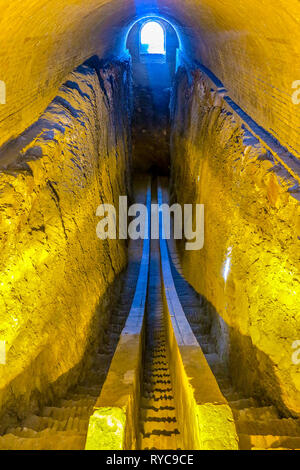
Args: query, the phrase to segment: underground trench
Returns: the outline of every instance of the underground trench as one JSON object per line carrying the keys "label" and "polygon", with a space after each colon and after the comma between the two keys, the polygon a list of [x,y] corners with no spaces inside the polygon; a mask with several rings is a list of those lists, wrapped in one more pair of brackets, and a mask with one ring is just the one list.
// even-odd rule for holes
{"label": "underground trench", "polygon": [[[0,441],[2,449],[29,449],[167,449],[232,449],[267,448],[276,441],[280,448],[296,448],[299,444],[299,425],[297,420],[282,417],[278,409],[272,404],[267,405],[250,396],[245,395],[233,385],[230,379],[227,366],[218,354],[212,331],[212,316],[210,307],[203,297],[196,293],[183,277],[175,241],[171,239],[164,247],[160,232],[160,240],[131,240],[129,244],[129,263],[122,281],[121,293],[112,313],[106,332],[105,340],[93,357],[93,361],[84,379],[68,391],[64,396],[41,408],[38,413],[30,414],[17,425],[8,426]],[[136,175],[134,181],[134,201],[141,203],[160,203],[169,201],[168,188],[168,177],[160,178],[156,176]],[[138,322],[136,305],[143,305]],[[144,301],[137,300],[142,285]],[[142,274],[142,263],[149,264]],[[208,405],[213,409],[214,423],[211,410],[205,410]],[[140,281],[141,275],[149,279]],[[178,316],[174,324],[170,319]],[[131,336],[135,339],[131,345]],[[137,378],[133,380],[133,371]]]}
{"label": "underground trench", "polygon": [[[51,12],[30,6],[33,32],[23,44],[24,53],[37,44],[41,60],[21,61],[24,72],[21,84],[10,60],[7,64],[6,89],[15,91],[0,108],[1,150],[0,194],[2,259],[0,284],[1,314],[0,342],[5,342],[5,361],[0,366],[0,449],[133,449],[137,448],[212,449],[299,449],[299,383],[297,342],[299,335],[299,178],[297,118],[285,84],[293,81],[286,65],[278,75],[278,58],[288,63],[288,54],[281,53],[288,23],[284,8],[274,33],[271,20],[248,22],[249,41],[242,48],[234,38],[245,36],[244,16],[235,3],[235,23],[222,7],[205,2],[202,18],[193,10],[182,13],[176,1],[170,16],[166,5],[158,12],[153,10],[138,12],[96,10],[80,22],[70,4],[56,41],[57,54],[51,57],[50,34],[43,34],[44,23],[51,27],[58,5]],[[143,240],[99,240],[96,235],[97,207],[104,202],[118,207],[120,196],[128,195],[130,202],[146,203],[149,176],[151,180],[151,200],[205,205],[205,239],[203,250],[185,251],[183,241],[150,240],[148,280],[143,314],[132,316],[145,247]],[[161,44],[148,48],[142,28],[153,22],[161,26]],[[258,41],[268,29],[270,38]],[[72,33],[74,24],[81,39]],[[91,13],[92,1],[84,8]],[[97,48],[93,46],[95,39],[102,44]],[[269,77],[263,64],[269,63]],[[256,56],[258,49],[266,61]]]}

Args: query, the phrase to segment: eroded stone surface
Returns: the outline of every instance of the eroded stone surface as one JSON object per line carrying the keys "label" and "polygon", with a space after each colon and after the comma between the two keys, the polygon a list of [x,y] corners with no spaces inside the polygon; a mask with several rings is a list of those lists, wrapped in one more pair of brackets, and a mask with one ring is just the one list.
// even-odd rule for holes
{"label": "eroded stone surface", "polygon": [[130,169],[128,119],[128,66],[117,63],[97,70],[83,65],[70,75],[57,96],[38,121],[37,135],[16,155],[14,161],[10,158],[2,168],[0,175],[0,235],[1,239],[0,284],[0,338],[7,343],[7,365],[0,365],[0,409],[11,409],[21,415],[29,407],[34,410],[42,398],[45,403],[54,393],[61,393],[76,381],[81,370],[84,354],[100,342],[109,313],[110,290],[117,276],[125,266],[127,259],[125,242],[99,240],[96,235],[96,208],[102,202],[116,204],[120,193],[127,194]]}
{"label": "eroded stone surface", "polygon": [[193,286],[208,299],[220,316],[217,334],[224,356],[228,350],[227,332],[231,343],[229,364],[232,376],[238,385],[253,396],[269,398],[279,406],[281,410],[299,414],[300,374],[299,366],[292,362],[292,343],[300,337],[299,324],[299,208],[297,186],[295,181],[250,134],[244,131],[239,120],[235,118],[222,101],[210,88],[202,75],[196,72],[190,85],[186,76],[183,72],[178,79],[177,92],[174,102],[174,114],[172,134],[172,159],[173,195],[181,203],[205,203],[205,246],[200,252],[182,251],[182,259],[185,275]]}

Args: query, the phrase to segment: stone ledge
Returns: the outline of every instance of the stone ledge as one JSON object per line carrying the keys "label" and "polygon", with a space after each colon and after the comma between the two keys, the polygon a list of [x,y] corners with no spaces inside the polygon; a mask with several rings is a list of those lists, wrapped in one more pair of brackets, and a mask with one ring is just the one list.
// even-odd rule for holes
{"label": "stone ledge", "polygon": [[[177,294],[172,276],[166,240],[160,238],[161,256],[161,266],[163,283],[164,301],[167,330],[170,366],[177,408],[177,417],[183,439],[184,449],[193,450],[225,449],[230,450],[238,449],[238,439],[232,413],[228,403],[220,390],[216,380],[196,339],[186,318]],[[158,203],[162,204],[162,192],[159,186],[158,191]]]}

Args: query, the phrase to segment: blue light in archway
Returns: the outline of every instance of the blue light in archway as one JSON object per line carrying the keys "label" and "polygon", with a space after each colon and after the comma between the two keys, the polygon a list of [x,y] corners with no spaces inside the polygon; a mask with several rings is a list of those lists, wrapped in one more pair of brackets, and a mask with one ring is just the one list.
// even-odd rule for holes
{"label": "blue light in archway", "polygon": [[154,21],[149,21],[144,24],[141,30],[141,52],[151,54],[166,54],[165,47],[165,33],[163,28],[158,22]]}

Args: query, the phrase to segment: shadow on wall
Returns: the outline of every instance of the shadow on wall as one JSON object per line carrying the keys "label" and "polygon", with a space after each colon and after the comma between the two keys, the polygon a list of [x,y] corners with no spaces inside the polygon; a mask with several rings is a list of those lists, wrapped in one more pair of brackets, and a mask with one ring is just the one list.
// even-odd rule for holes
{"label": "shadow on wall", "polygon": [[[280,384],[275,372],[276,366],[266,354],[253,344],[251,337],[241,333],[235,328],[226,323],[215,307],[205,296],[200,294],[189,284],[188,289],[188,298],[198,299],[193,308],[184,308],[185,313],[194,334],[210,365],[222,392],[225,386],[224,395],[228,386],[224,380],[229,379],[232,384],[232,391],[241,399],[255,398],[260,406],[276,405],[282,416],[290,417],[291,413],[284,405],[278,390],[280,390]],[[182,286],[187,285],[185,278],[170,259],[171,268],[177,289],[182,292]],[[184,249],[178,241],[179,254]],[[269,386],[266,394],[265,386],[266,382]]]}
{"label": "shadow on wall", "polygon": [[[170,138],[169,117],[170,88],[175,74],[177,50],[179,46],[178,37],[173,27],[165,20],[154,18],[147,18],[139,21],[134,25],[129,33],[127,41],[127,47],[132,58],[133,96],[134,108],[132,126],[133,166],[135,170],[147,171],[154,166],[160,169],[161,174],[168,174],[170,165],[169,154],[170,150],[169,145]],[[153,21],[157,22],[162,26],[165,37],[165,54],[151,53],[147,52],[150,48],[141,43],[141,31],[144,25]]]}
{"label": "shadow on wall", "polygon": [[120,194],[130,194],[130,117],[128,97],[130,93],[129,63],[116,61],[103,65],[101,69],[84,65],[68,75],[66,83],[60,87],[57,95],[38,121],[29,131],[11,143],[13,148],[1,155],[0,170],[1,253],[0,264],[1,279],[0,288],[0,340],[6,343],[6,363],[0,366],[0,406],[1,426],[6,425],[2,413],[17,413],[19,417],[51,400],[55,393],[59,396],[80,378],[86,362],[103,339],[103,332],[112,311],[107,307],[111,299],[117,297],[120,291],[119,276],[127,264],[127,242],[111,240],[99,240],[96,235],[96,209],[104,201],[116,205]]}
{"label": "shadow on wall", "polygon": [[[20,420],[25,419],[33,413],[39,414],[43,406],[55,406],[60,398],[65,397],[67,392],[71,392],[73,388],[78,385],[83,384],[95,366],[94,361],[101,347],[106,344],[106,332],[108,331],[113,310],[120,294],[124,275],[123,271],[105,290],[94,309],[88,325],[88,330],[86,334],[87,339],[81,360],[68,370],[60,375],[54,382],[47,381],[42,388],[36,387],[31,390],[28,386],[28,379],[22,375],[18,375],[14,380],[9,383],[9,387],[3,391],[9,398],[5,404],[5,408],[1,415],[0,434],[4,434],[14,425],[20,425]],[[45,369],[45,364],[49,362],[49,350],[44,348],[26,370],[26,374],[32,377],[42,377]],[[17,393],[25,387],[30,391],[23,395],[22,400],[18,400],[17,406],[14,395],[14,390]],[[101,377],[98,370],[99,378],[99,387],[104,383],[106,376],[105,371]],[[103,371],[105,367],[109,368],[109,364],[103,364]]]}

